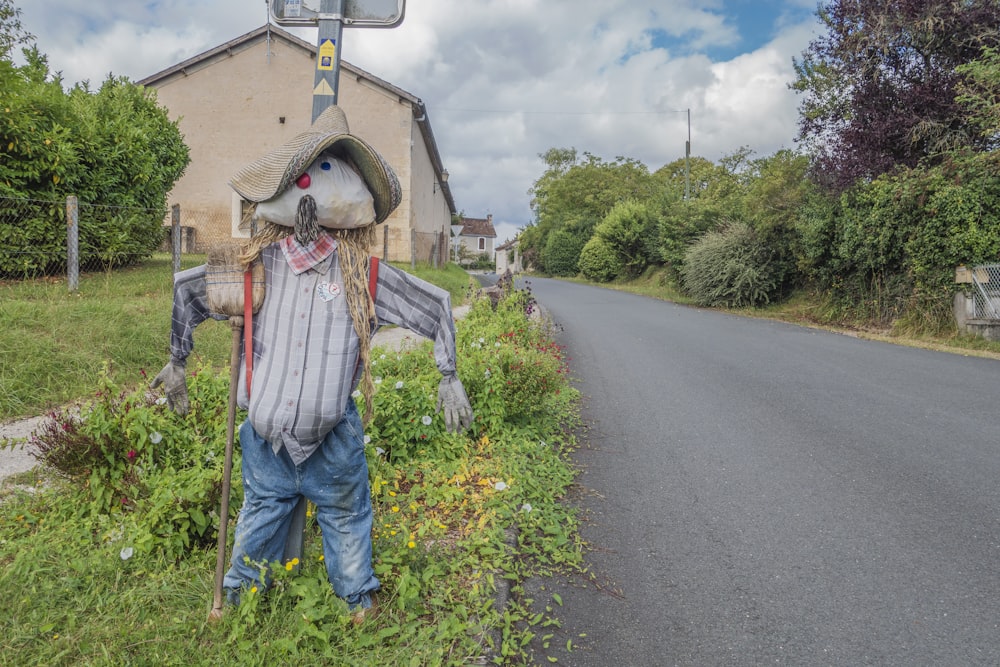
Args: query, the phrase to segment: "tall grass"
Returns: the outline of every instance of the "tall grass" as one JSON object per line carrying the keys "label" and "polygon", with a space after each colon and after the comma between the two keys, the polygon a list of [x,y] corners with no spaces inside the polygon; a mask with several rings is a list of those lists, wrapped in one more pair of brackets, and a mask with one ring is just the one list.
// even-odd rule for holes
{"label": "tall grass", "polygon": [[[37,415],[89,395],[106,365],[115,380],[129,385],[153,377],[168,360],[172,292],[172,267],[169,255],[157,255],[139,266],[124,270],[80,275],[79,290],[71,293],[64,279],[42,279],[0,282],[0,420]],[[220,366],[228,362],[231,334],[227,324],[211,321],[198,328],[195,339],[195,360],[204,360]],[[184,256],[182,269],[204,262],[204,256]]]}

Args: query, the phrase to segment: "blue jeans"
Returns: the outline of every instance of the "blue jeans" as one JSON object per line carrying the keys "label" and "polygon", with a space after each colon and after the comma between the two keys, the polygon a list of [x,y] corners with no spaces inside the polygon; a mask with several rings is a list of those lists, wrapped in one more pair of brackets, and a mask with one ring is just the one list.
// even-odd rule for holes
{"label": "blue jeans", "polygon": [[264,591],[270,583],[270,578],[261,566],[281,561],[293,511],[301,495],[316,505],[318,522],[322,531],[323,550],[328,576],[336,595],[346,600],[351,608],[371,606],[371,594],[381,586],[372,569],[372,509],[361,421],[353,400],[349,400],[344,417],[313,454],[299,466],[294,465],[283,446],[276,455],[269,444],[245,421],[240,428],[244,501],[237,522],[231,565],[223,580],[229,599],[238,603],[240,589],[256,584]]}

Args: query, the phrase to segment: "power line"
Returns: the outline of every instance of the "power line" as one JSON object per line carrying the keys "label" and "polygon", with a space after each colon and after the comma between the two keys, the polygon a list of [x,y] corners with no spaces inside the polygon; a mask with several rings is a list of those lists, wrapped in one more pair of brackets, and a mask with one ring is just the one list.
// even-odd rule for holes
{"label": "power line", "polygon": [[657,115],[681,113],[687,113],[686,109],[651,110],[645,111],[567,111],[555,110],[549,111],[543,110],[478,109],[443,107],[434,106],[437,111],[476,113],[543,115],[575,115],[579,116],[600,115]]}

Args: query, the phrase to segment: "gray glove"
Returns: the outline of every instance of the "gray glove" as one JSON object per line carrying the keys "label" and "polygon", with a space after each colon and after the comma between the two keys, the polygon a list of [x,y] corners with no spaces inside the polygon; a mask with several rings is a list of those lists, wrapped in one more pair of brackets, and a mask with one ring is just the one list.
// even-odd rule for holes
{"label": "gray glove", "polygon": [[472,424],[474,417],[471,405],[463,386],[457,375],[444,376],[439,386],[439,393],[437,405],[437,412],[444,410],[444,417],[447,430],[452,433],[466,431]]}
{"label": "gray glove", "polygon": [[168,407],[179,415],[185,415],[189,408],[188,393],[186,383],[186,375],[184,366],[171,361],[158,374],[151,383],[151,388],[155,389],[161,385],[163,385]]}

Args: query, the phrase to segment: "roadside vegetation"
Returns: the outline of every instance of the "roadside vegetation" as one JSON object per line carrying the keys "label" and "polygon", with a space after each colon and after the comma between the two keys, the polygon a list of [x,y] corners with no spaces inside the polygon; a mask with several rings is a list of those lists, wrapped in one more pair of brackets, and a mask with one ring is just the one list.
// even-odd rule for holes
{"label": "roadside vegetation", "polygon": [[813,322],[921,337],[959,338],[952,312],[956,267],[1000,262],[1000,157],[996,150],[1000,133],[1000,34],[1000,6],[995,2],[940,3],[912,0],[893,3],[833,1],[820,3],[818,15],[825,30],[802,52],[791,87],[800,94],[799,147],[760,157],[744,145],[715,162],[699,157],[676,160],[653,171],[635,159],[620,156],[611,161],[571,148],[552,148],[540,156],[546,168],[531,190],[534,221],[520,236],[520,248],[528,266],[547,275],[584,278],[598,283],[649,283],[695,305],[724,308],[765,308],[772,312],[793,311]]}
{"label": "roadside vegetation", "polygon": [[[459,665],[521,662],[529,641],[559,622],[552,613],[535,614],[520,585],[526,578],[558,570],[582,570],[582,551],[572,510],[559,501],[575,476],[564,457],[574,446],[577,394],[569,384],[565,359],[542,320],[528,315],[536,309],[528,292],[511,291],[493,308],[489,299],[474,300],[469,315],[458,323],[459,372],[477,414],[473,430],[463,435],[448,434],[435,408],[438,375],[429,342],[402,352],[376,347],[373,357],[376,391],[366,440],[375,509],[374,536],[375,568],[382,583],[378,612],[356,628],[344,604],[332,595],[323,565],[318,530],[310,516],[305,551],[298,568],[270,565],[278,583],[270,592],[254,591],[218,624],[209,625],[226,421],[228,370],[205,359],[189,362],[191,412],[178,417],[141,384],[121,383],[106,373],[99,376],[80,419],[75,410],[56,411],[33,439],[45,466],[5,482],[0,501],[0,604],[6,611],[0,624],[0,665],[214,664],[219,665],[324,664]],[[222,518],[233,523],[242,498],[237,454],[231,516]],[[552,612],[559,606],[555,599],[539,601]]]}

